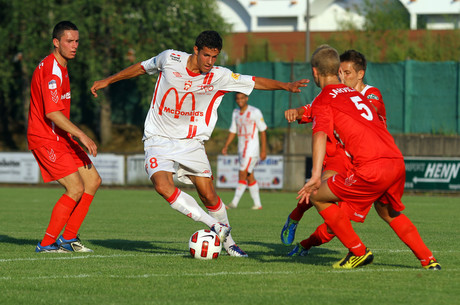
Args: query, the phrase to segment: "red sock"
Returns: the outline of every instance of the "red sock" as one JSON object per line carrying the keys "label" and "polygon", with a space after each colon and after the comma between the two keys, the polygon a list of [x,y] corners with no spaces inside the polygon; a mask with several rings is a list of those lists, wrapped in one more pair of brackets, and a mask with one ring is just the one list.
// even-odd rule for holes
{"label": "red sock", "polygon": [[322,223],[324,224],[319,225],[312,235],[309,238],[302,241],[299,243],[306,249],[310,249],[311,247],[318,246],[322,244],[326,243],[333,239],[336,236],[327,232],[327,227],[326,223]]}
{"label": "red sock", "polygon": [[57,202],[54,207],[51,216],[51,218],[44,237],[40,244],[43,246],[47,246],[55,242],[59,234],[65,225],[69,218],[76,204],[76,201],[64,194]]}
{"label": "red sock", "polygon": [[296,221],[300,221],[303,216],[305,212],[313,206],[310,201],[307,205],[305,202],[306,201],[299,201],[296,207],[291,213],[290,216],[291,219]]}
{"label": "red sock", "polygon": [[420,261],[422,265],[427,265],[430,260],[434,259],[431,251],[427,247],[420,236],[418,230],[408,217],[403,214],[401,214],[391,221],[390,226],[398,236],[412,251],[415,255]]}
{"label": "red sock", "polygon": [[67,240],[76,238],[79,229],[81,225],[87,214],[90,205],[94,197],[94,196],[84,193],[81,198],[77,205],[71,214],[63,233],[63,238]]}
{"label": "red sock", "polygon": [[366,250],[365,246],[362,242],[359,237],[355,232],[352,226],[350,221],[340,208],[337,205],[333,204],[319,213],[323,218],[325,222],[331,229],[346,248],[348,248],[353,254],[357,256],[361,256],[365,254]]}

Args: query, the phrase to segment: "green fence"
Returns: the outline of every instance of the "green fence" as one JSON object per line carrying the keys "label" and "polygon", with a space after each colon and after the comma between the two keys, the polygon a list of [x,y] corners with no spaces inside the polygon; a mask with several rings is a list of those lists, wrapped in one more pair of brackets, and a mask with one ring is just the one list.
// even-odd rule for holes
{"label": "green fence", "polygon": [[[460,134],[460,94],[460,68],[458,62],[420,62],[408,60],[404,62],[394,63],[369,63],[365,79],[366,83],[379,88],[382,93],[387,113],[389,132],[397,133]],[[284,110],[304,105],[311,102],[320,91],[312,80],[310,64],[305,63],[247,63],[235,66],[229,68],[238,73],[264,77],[285,81],[307,78],[312,81],[299,95],[281,91],[266,91],[254,90],[250,97],[250,104],[261,109],[269,127],[286,127],[287,123],[284,118]],[[217,126],[221,128],[229,128],[232,110],[235,106],[233,94],[227,94],[224,99],[219,109],[219,118]]]}

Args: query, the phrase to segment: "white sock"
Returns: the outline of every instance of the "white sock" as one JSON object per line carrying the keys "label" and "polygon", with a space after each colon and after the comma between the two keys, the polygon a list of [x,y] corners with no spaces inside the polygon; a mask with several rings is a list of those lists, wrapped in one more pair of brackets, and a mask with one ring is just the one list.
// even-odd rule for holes
{"label": "white sock", "polygon": [[[209,214],[220,222],[226,224],[230,226],[227,214],[226,208],[224,204],[220,198],[219,197],[219,202],[217,206],[216,207],[212,209],[208,208],[208,212]],[[235,244],[235,243],[231,235],[232,234],[230,234],[224,243],[224,248],[226,249],[231,245]]]}
{"label": "white sock", "polygon": [[239,181],[237,186],[235,190],[234,198],[232,200],[233,205],[236,207],[238,204],[247,187],[247,182],[245,181]]}
{"label": "white sock", "polygon": [[195,221],[205,223],[209,228],[218,221],[203,210],[196,201],[193,197],[182,191],[177,188],[174,194],[169,200],[171,208],[172,208],[187,216],[191,218]]}
{"label": "white sock", "polygon": [[252,198],[254,202],[254,205],[258,207],[261,207],[261,204],[259,192],[259,187],[257,181],[256,181],[251,185],[249,187],[249,191]]}

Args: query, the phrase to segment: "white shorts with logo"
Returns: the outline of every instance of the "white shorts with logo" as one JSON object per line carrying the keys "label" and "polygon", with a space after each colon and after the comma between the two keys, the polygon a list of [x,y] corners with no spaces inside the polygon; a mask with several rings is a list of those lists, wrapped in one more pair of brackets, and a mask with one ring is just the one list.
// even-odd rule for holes
{"label": "white shorts with logo", "polygon": [[145,168],[149,178],[155,173],[161,171],[176,173],[177,179],[181,182],[192,185],[192,181],[186,176],[190,175],[193,176],[208,177],[212,176],[211,166],[207,157],[203,143],[194,139],[172,139],[159,136],[154,136],[144,141],[145,161]]}
{"label": "white shorts with logo", "polygon": [[240,154],[239,158],[240,168],[239,166],[239,171],[245,171],[249,173],[252,173],[259,159],[259,157],[255,156],[246,157],[242,158]]}

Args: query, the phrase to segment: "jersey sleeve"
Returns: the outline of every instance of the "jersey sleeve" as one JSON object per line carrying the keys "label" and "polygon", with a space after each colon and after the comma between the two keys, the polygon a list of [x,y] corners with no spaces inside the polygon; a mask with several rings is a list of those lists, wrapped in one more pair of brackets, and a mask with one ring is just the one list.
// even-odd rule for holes
{"label": "jersey sleeve", "polygon": [[384,120],[382,121],[386,121],[386,112],[385,107],[382,96],[380,90],[374,87],[372,87],[366,91],[366,97],[373,106],[377,109],[377,114]]}
{"label": "jersey sleeve", "polygon": [[41,88],[43,95],[44,110],[45,115],[49,113],[57,111],[61,111],[65,109],[65,107],[61,99],[62,92],[61,83],[61,79],[56,74],[51,74],[46,77],[44,77],[41,84]]}
{"label": "jersey sleeve", "polygon": [[168,57],[168,55],[173,50],[166,50],[155,56],[149,59],[142,62],[141,61],[141,65],[146,72],[147,74],[152,75],[162,70],[165,64]]}
{"label": "jersey sleeve", "polygon": [[330,141],[334,141],[333,113],[330,103],[323,99],[321,94],[313,101],[311,109],[311,113],[313,124],[312,128],[313,134],[322,131],[326,133]]}
{"label": "jersey sleeve", "polygon": [[267,126],[264,120],[262,112],[258,109],[256,109],[254,113],[255,117],[255,122],[257,127],[260,133],[266,130],[267,128]]}
{"label": "jersey sleeve", "polygon": [[235,73],[228,69],[227,68],[219,67],[219,69],[223,70],[223,74],[221,86],[220,90],[232,92],[240,92],[247,95],[250,95],[254,88],[255,84],[254,77],[252,76]]}
{"label": "jersey sleeve", "polygon": [[236,118],[236,111],[240,111],[236,109],[236,110],[233,111],[232,116],[232,120],[231,125],[229,129],[229,132],[237,134],[235,133],[237,133]]}
{"label": "jersey sleeve", "polygon": [[311,123],[313,120],[311,114],[311,108],[312,104],[308,104],[304,106],[303,105],[304,111],[304,112],[301,119],[299,121],[298,119],[298,124],[302,124]]}

